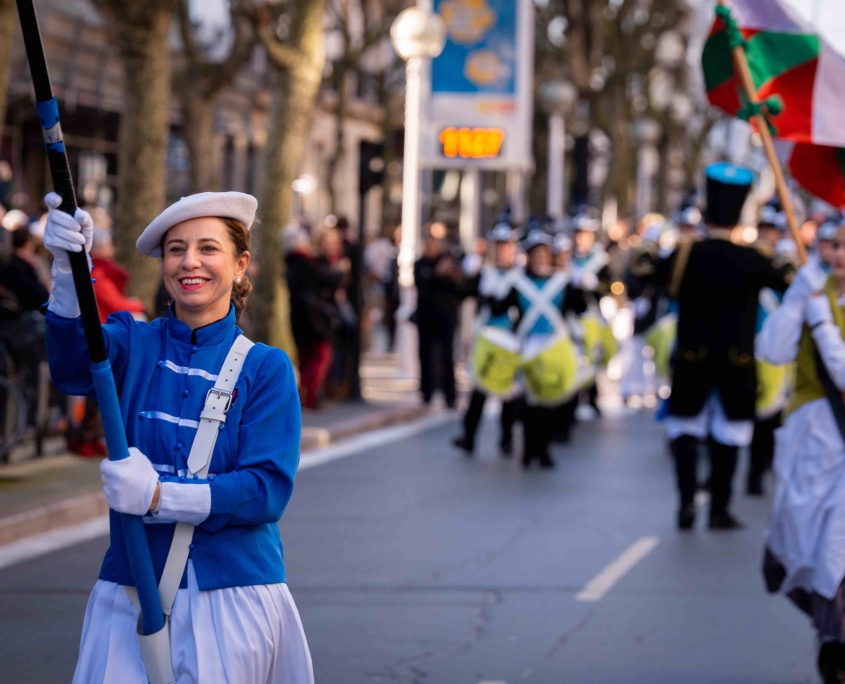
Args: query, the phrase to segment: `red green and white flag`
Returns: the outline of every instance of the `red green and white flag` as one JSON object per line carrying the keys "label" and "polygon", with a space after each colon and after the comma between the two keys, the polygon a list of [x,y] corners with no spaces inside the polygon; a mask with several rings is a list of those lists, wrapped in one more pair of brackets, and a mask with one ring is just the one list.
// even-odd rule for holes
{"label": "red green and white flag", "polygon": [[[776,136],[802,143],[845,147],[845,59],[807,26],[783,0],[728,0],[727,4],[744,39],[747,58],[760,101],[777,95],[783,103],[782,112],[769,118]],[[732,115],[737,115],[743,107],[738,80],[734,74],[728,27],[723,19],[716,18],[703,50],[702,62],[708,98],[713,105]]]}
{"label": "red green and white flag", "polygon": [[790,144],[792,148],[788,153],[788,167],[794,179],[810,193],[836,207],[845,207],[845,148],[841,147],[815,145],[803,143]]}

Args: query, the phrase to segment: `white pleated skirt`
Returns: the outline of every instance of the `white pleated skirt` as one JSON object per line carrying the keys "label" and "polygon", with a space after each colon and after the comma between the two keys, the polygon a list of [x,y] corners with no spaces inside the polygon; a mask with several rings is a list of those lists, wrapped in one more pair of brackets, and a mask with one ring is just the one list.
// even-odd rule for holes
{"label": "white pleated skirt", "polygon": [[[286,584],[259,585],[199,591],[192,563],[188,564],[188,588],[178,590],[170,622],[172,661],[178,684],[314,684],[312,661],[298,611]],[[122,586],[99,579],[92,590],[86,610],[78,661],[72,684],[148,684],[136,633],[138,614]]]}

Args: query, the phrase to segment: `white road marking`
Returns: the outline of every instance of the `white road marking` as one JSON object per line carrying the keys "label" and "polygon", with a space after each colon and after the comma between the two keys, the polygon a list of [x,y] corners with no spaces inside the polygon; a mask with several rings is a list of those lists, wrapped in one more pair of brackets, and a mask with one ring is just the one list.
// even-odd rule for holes
{"label": "white road marking", "polygon": [[584,588],[576,595],[576,600],[586,602],[593,602],[601,600],[619,580],[642,560],[658,545],[659,541],[658,537],[644,537],[635,542],[609,564],[598,574],[586,584]]}
{"label": "white road marking", "polygon": [[[310,451],[302,455],[298,471],[304,470],[370,450],[393,442],[400,441],[424,431],[448,422],[454,419],[454,413],[442,413],[423,418],[410,423],[369,432],[334,445]],[[109,531],[109,519],[107,514],[76,525],[63,528],[17,541],[0,547],[0,569],[42,556],[52,552],[107,535]]]}
{"label": "white road marking", "polygon": [[75,526],[62,528],[14,542],[0,547],[0,569],[62,549],[109,534],[109,515],[102,515]]}

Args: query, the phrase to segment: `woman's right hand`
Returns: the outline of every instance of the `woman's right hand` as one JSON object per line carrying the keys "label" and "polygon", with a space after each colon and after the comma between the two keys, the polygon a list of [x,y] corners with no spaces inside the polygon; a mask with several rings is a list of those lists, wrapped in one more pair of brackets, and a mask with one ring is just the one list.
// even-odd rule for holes
{"label": "woman's right hand", "polygon": [[44,200],[49,210],[44,233],[44,245],[51,253],[58,268],[64,272],[71,272],[71,267],[68,252],[80,252],[84,249],[87,254],[90,250],[93,238],[94,223],[89,213],[81,209],[77,208],[73,217],[59,209],[63,199],[56,193],[51,191]]}
{"label": "woman's right hand", "polygon": [[827,274],[818,262],[810,261],[799,269],[792,283],[784,295],[784,302],[793,302],[802,306],[810,297],[824,289],[828,276]]}

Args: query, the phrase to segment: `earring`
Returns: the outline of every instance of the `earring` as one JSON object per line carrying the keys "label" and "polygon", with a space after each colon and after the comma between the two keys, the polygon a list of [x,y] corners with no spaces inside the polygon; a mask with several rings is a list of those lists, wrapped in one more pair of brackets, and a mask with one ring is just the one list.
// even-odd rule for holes
{"label": "earring", "polygon": [[242,278],[241,277],[237,277],[235,280],[236,285],[237,284],[241,284],[242,280]]}

